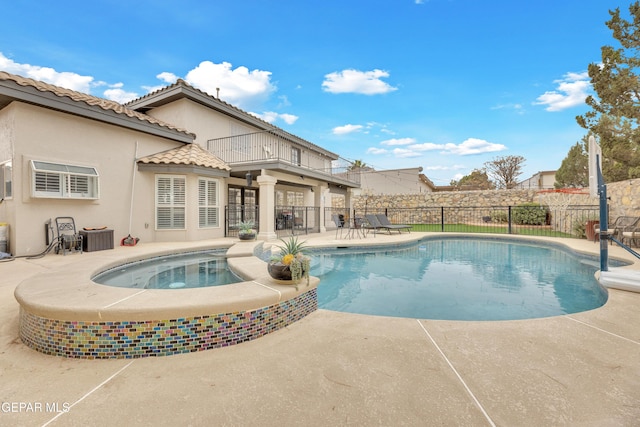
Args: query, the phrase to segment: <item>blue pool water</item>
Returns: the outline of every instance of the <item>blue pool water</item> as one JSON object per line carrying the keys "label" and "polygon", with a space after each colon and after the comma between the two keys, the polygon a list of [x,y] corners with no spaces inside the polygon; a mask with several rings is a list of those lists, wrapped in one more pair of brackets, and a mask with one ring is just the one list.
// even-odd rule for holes
{"label": "blue pool water", "polygon": [[320,278],[318,301],[320,308],[344,312],[425,319],[462,320],[508,320],[546,317],[579,312],[601,307],[609,295],[593,276],[600,266],[596,258],[587,258],[559,247],[483,238],[439,238],[422,241],[411,246],[394,249],[343,249],[314,252],[311,274]]}
{"label": "blue pool water", "polygon": [[224,253],[213,251],[164,256],[152,258],[133,263],[127,264],[108,270],[97,275],[92,278],[94,282],[111,286],[144,289],[173,289],[206,287],[224,285],[243,281],[228,269]]}

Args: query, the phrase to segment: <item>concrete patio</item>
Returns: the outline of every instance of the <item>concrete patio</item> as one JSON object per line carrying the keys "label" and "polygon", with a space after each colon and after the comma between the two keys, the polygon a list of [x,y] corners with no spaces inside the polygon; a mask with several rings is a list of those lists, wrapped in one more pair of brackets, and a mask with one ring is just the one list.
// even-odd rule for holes
{"label": "concrete patio", "polygon": [[[270,426],[399,425],[540,426],[544,425],[635,426],[640,421],[640,293],[609,289],[609,301],[601,308],[587,312],[543,319],[495,322],[461,322],[378,317],[319,310],[292,325],[261,338],[235,346],[182,355],[125,360],[78,360],[43,355],[23,345],[18,336],[18,304],[12,295],[17,285],[27,277],[49,271],[53,266],[97,256],[95,252],[0,263],[0,425],[23,426],[48,425],[62,426],[171,425]],[[335,240],[335,232],[309,236],[310,245],[389,244],[419,237],[420,233],[376,237],[358,240]],[[598,245],[584,240],[554,239],[581,251],[596,253]],[[630,260],[625,252],[613,246],[609,255]],[[141,243],[135,250],[153,247]],[[113,251],[127,251],[132,248],[118,247]]]}

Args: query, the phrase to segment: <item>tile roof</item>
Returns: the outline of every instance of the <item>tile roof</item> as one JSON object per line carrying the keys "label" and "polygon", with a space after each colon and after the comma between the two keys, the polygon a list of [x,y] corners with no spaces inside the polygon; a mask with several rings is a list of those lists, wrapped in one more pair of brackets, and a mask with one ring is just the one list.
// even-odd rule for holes
{"label": "tile roof", "polygon": [[169,164],[188,165],[205,167],[219,169],[227,171],[231,169],[226,163],[197,144],[192,143],[158,153],[138,159],[138,163],[151,164]]}
{"label": "tile roof", "polygon": [[305,144],[317,150],[332,154],[337,158],[337,154],[331,152],[320,146],[293,134],[266,121],[255,115],[245,111],[223,100],[195,87],[179,77],[176,82],[167,86],[146,94],[125,104],[132,108],[138,108],[141,103],[151,101],[159,95],[172,89],[179,88],[184,88],[204,96],[208,101],[209,107],[218,104],[225,107],[234,114],[237,118],[244,117],[253,123],[253,125],[268,131],[274,131],[278,134],[290,140]]}
{"label": "tile roof", "polygon": [[100,107],[104,110],[110,111],[166,128],[193,136],[190,132],[142,113],[133,110],[117,102],[97,97],[57,86],[36,80],[9,73],[4,71],[0,71],[0,81],[12,81],[21,86],[26,87],[32,87],[42,92],[48,92],[60,97],[66,97],[76,102],[81,102],[93,107],[94,106]]}

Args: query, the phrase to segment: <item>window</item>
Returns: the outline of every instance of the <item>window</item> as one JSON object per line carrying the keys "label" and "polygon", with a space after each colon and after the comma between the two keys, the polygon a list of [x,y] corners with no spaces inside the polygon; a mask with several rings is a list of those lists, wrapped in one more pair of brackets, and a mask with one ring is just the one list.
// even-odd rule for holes
{"label": "window", "polygon": [[199,194],[198,200],[199,206],[199,228],[218,227],[219,225],[219,211],[218,180],[206,178],[199,178],[198,182]]}
{"label": "window", "polygon": [[293,147],[291,151],[291,162],[296,165],[300,166],[301,164],[301,150],[298,148]]}
{"label": "window", "polygon": [[38,161],[31,161],[32,173],[32,197],[55,198],[84,198],[95,199],[99,197],[99,176],[95,168],[81,166],[51,163]]}
{"label": "window", "polygon": [[7,199],[12,197],[12,165],[11,161],[6,161],[8,162],[0,163],[0,200]]}
{"label": "window", "polygon": [[293,191],[287,191],[286,198],[287,196],[286,204],[292,206],[304,206],[304,196],[303,192]]}
{"label": "window", "polygon": [[182,176],[156,175],[156,229],[185,229],[186,196],[186,178]]}

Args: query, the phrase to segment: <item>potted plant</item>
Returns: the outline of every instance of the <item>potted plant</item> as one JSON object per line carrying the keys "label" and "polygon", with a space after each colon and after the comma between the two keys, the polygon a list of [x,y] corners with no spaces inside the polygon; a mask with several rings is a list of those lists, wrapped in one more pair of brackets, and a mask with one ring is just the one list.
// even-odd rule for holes
{"label": "potted plant", "polygon": [[590,215],[579,217],[574,223],[573,226],[573,233],[576,237],[581,238],[585,238],[591,241],[596,241],[598,236],[595,231],[599,224],[599,216]]}
{"label": "potted plant", "polygon": [[253,220],[248,220],[246,221],[242,221],[238,223],[238,228],[239,232],[238,235],[240,240],[253,240],[256,238],[255,223]]}
{"label": "potted plant", "polygon": [[273,256],[268,263],[268,271],[271,277],[277,280],[296,282],[305,276],[309,281],[310,261],[310,257],[304,254],[306,248],[303,242],[299,242],[296,236],[291,236],[288,241],[281,239],[283,246],[277,246],[280,250],[278,255]]}

